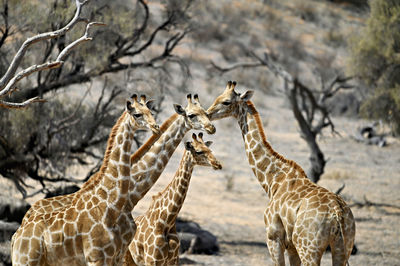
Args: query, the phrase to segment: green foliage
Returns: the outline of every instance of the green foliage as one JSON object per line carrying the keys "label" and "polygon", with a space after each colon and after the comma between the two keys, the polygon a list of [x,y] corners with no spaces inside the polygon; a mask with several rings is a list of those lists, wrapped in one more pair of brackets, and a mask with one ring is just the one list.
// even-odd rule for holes
{"label": "green foliage", "polygon": [[360,113],[367,117],[374,119],[382,119],[386,122],[391,126],[393,132],[400,134],[400,84],[395,87],[390,89],[384,89],[376,90],[373,96],[366,101],[364,103],[361,107]]}
{"label": "green foliage", "polygon": [[362,32],[350,40],[351,53],[352,55],[349,64],[350,70],[367,84],[374,88],[371,98],[365,102],[361,113],[370,118],[381,119],[395,124],[396,133],[400,135],[400,118],[395,116],[394,112],[399,112],[400,104],[399,106],[400,64],[400,1],[394,0],[370,0],[370,6],[371,12],[366,26]]}

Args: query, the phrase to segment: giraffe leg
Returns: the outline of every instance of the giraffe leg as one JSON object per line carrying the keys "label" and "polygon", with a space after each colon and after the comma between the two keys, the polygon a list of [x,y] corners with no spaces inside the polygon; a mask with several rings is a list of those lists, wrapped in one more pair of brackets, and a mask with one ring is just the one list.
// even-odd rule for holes
{"label": "giraffe leg", "polygon": [[284,247],[279,239],[271,240],[272,239],[267,239],[267,243],[270,254],[273,260],[275,265],[284,266],[285,264],[284,251],[285,251]]}
{"label": "giraffe leg", "polygon": [[164,235],[159,235],[155,237],[153,244],[145,249],[144,255],[145,265],[166,265],[166,264],[168,257],[168,243]]}
{"label": "giraffe leg", "polygon": [[281,220],[278,214],[272,215],[268,207],[264,215],[264,219],[266,226],[267,230],[267,243],[270,254],[273,260],[275,265],[281,265],[279,266],[285,265],[285,259],[284,254],[286,246],[285,245],[285,231]]}
{"label": "giraffe leg", "polygon": [[327,245],[316,246],[318,245],[314,244],[319,242],[318,238],[316,237],[313,242],[306,239],[304,240],[298,237],[298,241],[294,244],[296,245],[301,262],[302,265],[307,266],[319,266],[324,252],[326,249]]}
{"label": "giraffe leg", "polygon": [[[129,251],[126,256],[125,259],[128,263],[132,263],[130,264],[126,264],[129,265],[137,265],[144,264],[145,260],[144,256],[145,250],[146,247],[147,249],[147,245],[140,244],[136,242],[131,242],[131,244],[129,246]],[[130,259],[128,258],[127,257],[129,252],[129,254]]]}
{"label": "giraffe leg", "polygon": [[291,266],[299,266],[301,265],[301,261],[296,249],[295,248],[292,244],[287,250],[288,252],[289,262]]}
{"label": "giraffe leg", "polygon": [[175,233],[170,233],[168,236],[168,243],[169,247],[168,256],[168,265],[178,265],[179,263],[179,251],[180,243],[179,238],[175,230]]}
{"label": "giraffe leg", "polygon": [[134,261],[131,254],[130,250],[128,249],[125,254],[124,258],[123,263],[124,266],[135,266],[137,265]]}

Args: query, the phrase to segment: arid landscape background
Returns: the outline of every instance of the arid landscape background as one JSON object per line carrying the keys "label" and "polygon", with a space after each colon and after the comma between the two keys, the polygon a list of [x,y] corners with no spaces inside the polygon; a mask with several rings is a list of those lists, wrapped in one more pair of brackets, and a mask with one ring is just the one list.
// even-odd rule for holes
{"label": "arid landscape background", "polygon": [[[335,1],[314,1],[310,0],[292,1],[213,1],[195,2],[191,10],[194,32],[185,36],[173,53],[183,59],[190,72],[183,87],[171,90],[175,83],[179,84],[182,73],[175,69],[171,69],[172,77],[165,91],[160,113],[157,119],[160,124],[173,112],[172,103],[185,104],[186,93],[198,93],[203,106],[208,107],[223,90],[228,79],[238,81],[237,91],[254,90],[253,101],[262,119],[268,140],[276,151],[285,157],[295,161],[307,171],[309,167],[309,150],[306,142],[301,138],[299,128],[283,90],[283,81],[264,67],[239,68],[223,73],[212,66],[228,67],[240,63],[253,63],[255,58],[249,55],[250,51],[261,57],[265,51],[270,54],[293,75],[312,88],[320,86],[320,77],[330,78],[339,75],[349,76],[347,66],[349,54],[348,39],[365,26],[369,11],[366,5]],[[335,130],[340,134],[334,134],[326,127],[316,139],[327,160],[325,171],[318,184],[334,192],[344,185],[341,195],[351,207],[356,220],[356,239],[357,253],[350,258],[349,265],[400,265],[400,139],[390,136],[386,136],[387,146],[381,147],[357,142],[354,138],[359,128],[370,124],[375,121],[360,118],[358,109],[367,92],[361,81],[353,80],[354,88],[338,94],[330,104]],[[205,135],[204,139],[213,141],[211,148],[216,156],[223,164],[223,169],[219,171],[201,167],[195,169],[185,203],[180,214],[180,218],[196,222],[204,229],[217,236],[220,249],[217,255],[181,254],[182,264],[213,265],[273,265],[266,245],[263,215],[268,199],[249,168],[239,127],[233,118],[214,122],[217,129],[216,135]],[[178,166],[184,149],[182,143],[171,159],[165,171],[156,184],[134,210],[134,216],[145,212],[153,195],[164,188],[172,178]],[[158,101],[161,97],[158,90],[138,83],[129,85],[113,103],[120,111],[125,98],[137,89]],[[23,198],[10,179],[0,178],[1,195],[8,198]],[[67,175],[82,180],[95,163],[85,166],[77,164],[65,169]],[[69,87],[56,97],[78,99],[84,94],[82,87],[75,85]],[[103,80],[98,78],[92,82],[89,100],[100,94]],[[41,187],[37,181],[26,179],[28,195]],[[162,3],[148,3],[152,15],[158,15],[163,8]],[[118,84],[125,74],[107,74],[108,82]],[[156,72],[146,76],[138,70],[137,79],[155,79]],[[42,192],[25,200],[31,204],[44,197]],[[389,133],[389,125],[382,123],[378,126],[379,132]],[[322,265],[331,265],[330,252],[323,257]],[[0,248],[4,253],[9,247],[9,242],[3,242]],[[163,48],[161,44],[153,47],[149,54],[154,53]],[[66,183],[47,183],[50,188]]]}

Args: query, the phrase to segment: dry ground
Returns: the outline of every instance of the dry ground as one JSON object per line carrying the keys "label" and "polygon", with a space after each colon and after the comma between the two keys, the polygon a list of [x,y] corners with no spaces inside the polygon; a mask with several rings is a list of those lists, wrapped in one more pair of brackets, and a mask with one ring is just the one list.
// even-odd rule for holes
{"label": "dry ground", "polygon": [[[220,253],[215,256],[182,254],[186,262],[201,265],[272,265],[265,241],[263,214],[268,199],[250,170],[244,150],[242,138],[236,121],[231,118],[215,122],[217,134],[203,137],[214,142],[212,147],[217,157],[223,164],[223,170],[217,171],[207,168],[197,167],[194,172],[187,198],[180,214],[181,218],[193,220],[217,236],[220,246]],[[341,194],[349,204],[364,202],[364,196],[368,201],[400,206],[400,141],[389,138],[389,146],[384,148],[369,146],[355,142],[350,136],[356,127],[367,123],[366,121],[335,117],[334,121],[341,136],[333,136],[327,131],[319,141],[323,152],[329,160],[326,167],[326,172],[318,183],[334,192],[345,183],[345,187]],[[400,265],[400,209],[377,207],[362,207],[352,206],[356,221],[357,231],[356,235],[357,255],[351,256],[350,265]],[[259,111],[264,124],[267,137],[274,149],[284,156],[297,162],[306,170],[308,166],[308,150],[304,141],[299,137],[299,133],[291,112],[281,97],[266,95],[256,90],[255,104]],[[184,145],[180,144],[160,179],[135,209],[135,215],[143,213],[149,205],[151,196],[164,188],[173,177],[182,155]],[[8,188],[2,180],[3,194],[19,197],[18,193],[8,184]],[[323,258],[322,265],[330,265],[330,255],[328,252]],[[203,97],[205,107],[210,104],[213,97]],[[165,116],[173,109],[166,107]],[[30,199],[30,203],[34,203],[35,199]]]}
{"label": "dry ground", "polygon": [[[263,213],[268,199],[249,168],[240,131],[236,122],[232,118],[215,122],[218,133],[204,138],[214,141],[212,147],[217,157],[223,162],[224,170],[218,171],[198,167],[194,171],[189,192],[180,216],[194,221],[217,236],[221,250],[217,256],[185,255],[181,256],[199,265],[272,265],[265,243]],[[364,196],[371,202],[400,205],[400,141],[389,138],[389,146],[384,148],[369,146],[355,142],[350,136],[356,128],[368,122],[349,118],[333,117],[335,124],[341,136],[333,136],[327,131],[319,141],[322,151],[329,160],[326,167],[326,172],[318,183],[334,192],[345,183],[345,187],[341,194],[349,204],[364,202]],[[269,46],[279,52],[279,44],[272,40],[266,41],[262,38],[275,29],[269,27],[275,19],[289,22],[291,27],[278,27],[276,33],[288,35],[291,30],[294,36],[310,54],[335,54],[335,64],[343,68],[346,57],[343,47],[327,47],[322,43],[331,25],[342,39],[346,39],[351,33],[350,28],[358,24],[359,17],[339,9],[325,8],[328,2],[292,1],[280,1],[290,6],[263,9],[258,20],[250,20],[252,10],[259,11],[259,1],[238,1],[242,6],[232,5],[230,1],[207,2],[206,8],[212,3],[218,18],[224,16],[230,19],[225,23],[217,23],[214,28],[207,27],[207,32],[228,32],[229,26],[236,27],[247,24],[237,18],[249,18],[248,30],[254,43],[260,43],[257,51],[261,52]],[[350,265],[400,265],[400,210],[395,208],[367,207],[360,208],[355,206],[352,209],[356,219],[357,231],[356,235],[357,255],[351,256]],[[235,46],[229,46],[230,42],[217,42],[210,39],[198,44],[199,40],[187,40],[177,51],[191,62],[193,81],[188,90],[198,92],[204,106],[208,106],[223,87],[223,82],[233,78],[239,82],[239,90],[243,91],[242,84],[255,88],[266,87],[270,81],[265,79],[265,70],[240,70],[220,76],[209,76],[205,70],[209,65],[210,60],[217,62],[224,60],[220,54],[225,52],[227,58],[235,56]],[[300,137],[297,125],[290,110],[284,102],[283,97],[266,95],[260,91],[256,91],[254,102],[261,115],[268,139],[276,151],[288,158],[294,160],[307,170],[309,152],[306,144]],[[153,188],[135,209],[135,214],[142,214],[149,204],[152,195],[163,189],[173,177],[182,155],[183,145],[180,145],[160,179]],[[309,22],[299,19],[297,12],[300,8],[303,12],[310,11],[317,12],[318,20]],[[10,183],[0,180],[3,195],[20,196]],[[172,113],[172,104],[166,103],[164,118]],[[322,265],[330,265],[330,253],[323,257]],[[247,39],[238,31],[236,37],[233,33],[231,38]],[[339,24],[328,20],[337,15]],[[75,176],[84,176],[87,170],[83,170]],[[241,10],[241,6],[245,15],[232,14]],[[184,99],[183,95],[175,95],[174,99]],[[30,199],[30,204],[40,198],[40,196]],[[214,91],[211,84],[217,85],[219,91]],[[261,84],[251,84],[252,79]],[[213,21],[211,18],[202,21]],[[281,87],[278,83],[273,87]],[[330,12],[327,16],[325,10]]]}
{"label": "dry ground", "polygon": [[[272,263],[265,244],[263,213],[268,199],[250,170],[244,150],[241,135],[236,121],[232,119],[216,121],[217,131],[216,135],[204,137],[213,141],[212,147],[217,157],[223,162],[224,170],[218,171],[199,167],[195,169],[186,201],[180,216],[200,223],[202,227],[217,235],[221,250],[217,256],[195,255],[182,255],[199,265],[268,265]],[[334,192],[345,183],[345,188],[341,194],[349,204],[364,202],[364,196],[370,202],[391,204],[400,206],[400,146],[399,140],[390,139],[389,147],[382,148],[356,143],[350,136],[356,128],[367,122],[346,118],[333,118],[341,137],[333,136],[327,131],[319,141],[323,151],[329,160],[326,167],[326,172],[318,183]],[[391,208],[365,207],[361,208],[354,206],[352,210],[355,216],[357,229],[356,237],[357,255],[351,256],[350,265],[400,265],[400,209]],[[306,144],[300,137],[290,110],[286,106],[281,97],[263,95],[255,100],[255,104],[259,111],[263,120],[267,136],[274,149],[286,157],[296,161],[306,170],[308,166],[308,150]],[[152,195],[167,185],[175,172],[182,154],[183,148],[181,144],[161,178],[134,211],[138,214],[144,212],[148,205]],[[329,252],[323,258],[322,265],[331,265]]]}

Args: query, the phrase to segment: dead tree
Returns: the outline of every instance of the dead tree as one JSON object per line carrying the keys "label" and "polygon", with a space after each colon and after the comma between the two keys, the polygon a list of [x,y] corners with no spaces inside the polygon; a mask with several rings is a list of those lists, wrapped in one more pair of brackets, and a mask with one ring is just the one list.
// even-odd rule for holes
{"label": "dead tree", "polygon": [[350,89],[354,86],[347,83],[352,77],[342,77],[339,75],[335,77],[329,82],[324,82],[321,77],[321,87],[317,89],[313,89],[301,82],[298,78],[293,76],[280,65],[272,60],[269,54],[265,52],[263,58],[252,52],[247,52],[255,62],[247,63],[239,63],[229,67],[223,68],[212,62],[213,67],[222,72],[230,71],[237,68],[243,68],[266,67],[275,75],[283,79],[284,87],[283,91],[289,102],[294,116],[300,128],[301,136],[306,142],[310,150],[310,167],[307,172],[307,176],[314,182],[317,183],[324,172],[324,168],[327,161],[317,142],[317,136],[322,133],[323,128],[329,127],[332,133],[338,134],[332,121],[330,116],[330,112],[327,104],[327,100],[332,97],[338,92],[343,89]]}
{"label": "dead tree", "polygon": [[[119,32],[111,26],[103,27],[88,36],[90,27],[100,23],[91,23],[80,17],[81,9],[85,5],[85,16],[91,18],[110,16],[117,11],[112,9],[115,2],[103,1],[89,1],[81,0],[76,2],[77,10],[71,20],[59,21],[48,26],[53,30],[39,37],[28,39],[17,54],[15,63],[11,63],[8,71],[2,79],[2,84],[7,84],[4,88],[0,87],[2,106],[9,107],[0,109],[0,175],[13,181],[24,198],[40,193],[46,193],[58,186],[56,182],[76,183],[87,180],[100,166],[105,145],[109,135],[109,131],[122,111],[122,106],[114,105],[116,98],[123,95],[127,97],[136,91],[125,91],[129,87],[136,87],[139,82],[148,83],[152,92],[165,90],[169,93],[176,84],[169,83],[171,64],[177,64],[184,78],[190,75],[189,69],[181,58],[172,52],[191,29],[190,20],[186,13],[192,1],[165,3],[162,16],[151,14],[146,1],[138,0],[128,14],[135,17],[129,31]],[[84,95],[81,101],[75,99],[67,105],[67,101],[52,99],[58,90],[74,84],[84,83],[86,87],[92,85],[91,81],[100,77],[104,85],[99,98],[87,102]],[[84,54],[74,48],[79,44],[92,38],[112,41],[109,46],[102,44],[108,54],[100,54],[105,61],[99,60],[94,62],[95,66],[89,65]],[[15,33],[23,34],[10,27],[8,21],[8,1],[4,1],[0,14],[0,20],[5,21],[4,27],[0,26],[0,48],[2,45],[0,60],[7,57],[5,46],[12,48]],[[69,45],[64,44],[70,35],[64,34],[80,21],[87,23],[85,35]],[[73,177],[66,174],[67,167],[78,164],[88,166],[90,162],[96,164],[85,177]],[[48,62],[33,67],[28,71],[17,71],[24,65],[19,63],[24,54],[26,61],[30,59],[34,62]],[[121,84],[109,84],[106,74],[122,72],[124,77]],[[27,47],[37,48],[34,44],[39,41],[42,45],[43,53],[31,55]],[[28,109],[14,111],[9,108],[19,108],[43,99],[48,99],[47,104],[34,104]],[[24,79],[23,88],[16,91],[16,83],[24,77],[28,77],[27,73],[32,74],[29,79]],[[40,189],[31,187],[26,179],[32,179],[41,185]],[[145,73],[125,80],[128,72]],[[156,100],[160,108],[163,98],[163,92]],[[31,119],[27,123],[23,113],[28,111]],[[60,1],[54,0],[54,5],[50,7],[48,12],[52,12],[55,7]],[[65,11],[71,4],[62,0],[66,7],[57,11]],[[40,71],[49,66],[58,68],[50,71]],[[150,81],[147,74],[154,72],[156,77]],[[94,45],[92,50],[100,46],[100,41]],[[22,130],[24,134],[14,134]],[[19,120],[15,119],[15,112],[18,116]],[[136,144],[140,145],[140,136]],[[0,62],[12,61],[7,59]],[[50,59],[55,56],[55,60]]]}
{"label": "dead tree", "polygon": [[[17,84],[20,80],[40,71],[59,68],[63,65],[67,55],[76,47],[82,43],[93,39],[89,36],[89,31],[93,25],[103,25],[102,23],[94,22],[90,22],[86,19],[80,17],[83,6],[87,4],[89,0],[80,1],[76,0],[76,10],[75,14],[68,24],[60,29],[53,31],[42,33],[29,38],[23,43],[17,53],[12,60],[6,72],[0,80],[0,106],[7,108],[22,108],[34,102],[40,102],[44,100],[37,96],[29,97],[22,102],[16,102],[4,100],[5,96],[10,96],[17,88]],[[21,70],[16,74],[17,70],[21,65],[21,63],[29,48],[36,43],[43,42],[50,39],[58,38],[64,35],[74,27],[78,22],[83,22],[87,23],[86,29],[84,35],[71,43],[61,50],[55,60],[48,60],[47,62],[40,64],[35,64]],[[6,23],[0,43],[2,45],[7,37],[8,36],[9,28],[8,24]],[[8,2],[5,0],[3,16],[7,23],[8,6]]]}
{"label": "dead tree", "polygon": [[[109,40],[109,47],[103,51],[104,61],[100,61],[93,65],[88,65],[84,57],[78,54],[72,54],[73,60],[69,61],[68,67],[65,65],[47,75],[40,75],[32,86],[20,91],[14,98],[19,99],[38,99],[50,92],[56,91],[70,85],[88,82],[109,73],[115,73],[127,70],[149,69],[168,74],[171,68],[167,64],[178,64],[183,73],[182,77],[187,77],[190,73],[188,67],[180,57],[173,54],[174,50],[184,37],[191,31],[192,27],[189,22],[190,18],[187,14],[192,2],[191,0],[179,2],[165,3],[165,10],[162,16],[152,16],[146,0],[138,0],[135,9],[131,12],[135,17],[135,24],[129,32],[120,32],[112,28],[112,25],[108,25],[100,30],[93,33],[93,39],[98,37],[104,40]],[[101,1],[91,1],[90,6],[89,17],[100,17],[109,16],[117,10],[113,10],[113,2]],[[49,44],[43,56],[40,60],[45,61],[54,53],[59,53],[60,48],[64,46],[62,39],[58,38]],[[83,5],[89,2],[81,0]],[[56,64],[51,67],[59,66]],[[95,54],[92,56],[101,56]]]}
{"label": "dead tree", "polygon": [[[63,118],[45,117],[32,121],[39,125],[30,125],[29,129],[24,131],[28,142],[21,145],[16,144],[19,139],[12,139],[15,129],[0,128],[0,174],[4,177],[10,179],[25,198],[41,193],[49,193],[48,184],[61,182],[74,183],[79,183],[84,180],[65,175],[65,170],[72,164],[89,165],[89,163],[97,160],[101,162],[102,156],[96,151],[101,144],[107,141],[109,134],[107,128],[111,128],[122,108],[117,108],[112,104],[115,98],[122,93],[122,89],[118,87],[112,88],[110,94],[106,97],[105,92],[108,87],[107,80],[95,105],[86,111],[82,111],[82,104],[87,96],[83,96],[80,102],[68,113],[62,113]],[[51,112],[56,109],[61,113],[60,103],[49,102],[44,106],[32,106],[29,111],[41,113]],[[40,189],[32,193],[28,193],[27,189],[33,189],[25,182],[26,178],[30,178],[36,181],[41,185]],[[6,120],[8,110],[3,111]]]}

